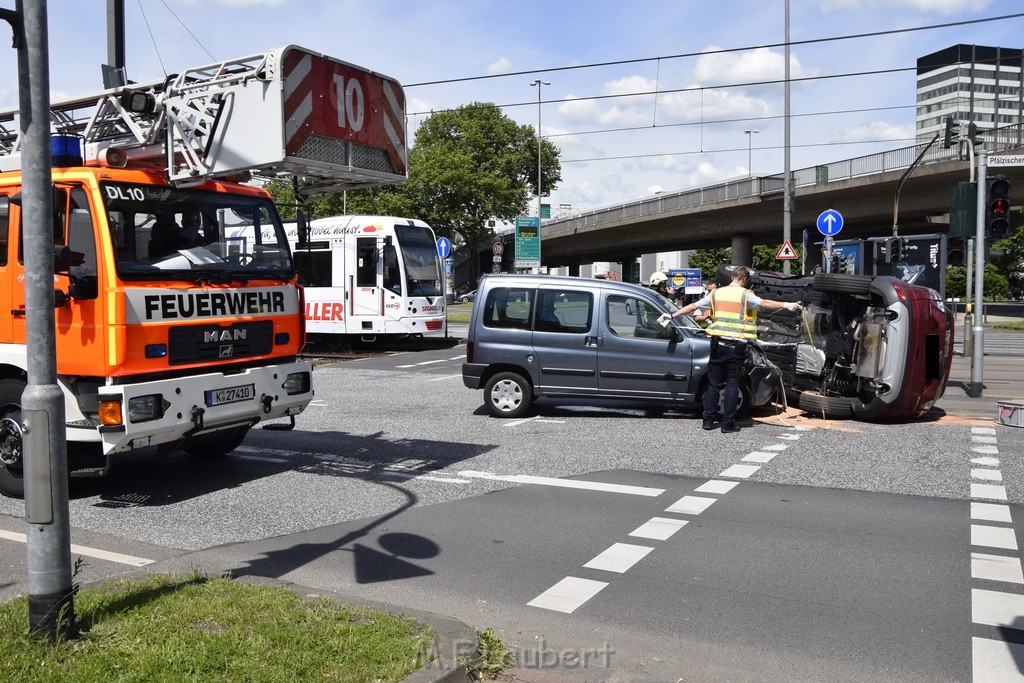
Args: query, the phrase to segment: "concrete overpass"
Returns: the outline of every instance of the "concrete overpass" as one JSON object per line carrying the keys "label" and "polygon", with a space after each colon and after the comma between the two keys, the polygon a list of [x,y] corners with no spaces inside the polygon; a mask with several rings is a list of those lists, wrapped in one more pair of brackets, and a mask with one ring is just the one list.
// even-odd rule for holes
{"label": "concrete overpass", "polygon": [[[749,263],[752,245],[781,246],[783,239],[783,178],[782,174],[731,181],[717,185],[671,193],[604,208],[570,218],[545,221],[541,230],[543,266],[572,266],[599,261],[626,262],[648,253],[704,248],[733,247],[734,261]],[[845,225],[837,239],[877,237],[892,234],[896,192],[900,179],[925,147],[920,145],[793,171],[791,236],[794,246],[801,241],[804,228],[809,230],[812,243],[822,238],[815,225],[819,213],[830,208],[842,213]],[[898,227],[900,236],[948,231],[950,191],[958,182],[969,179],[970,165],[965,144],[944,150],[937,141],[903,184],[899,199]],[[1020,124],[986,133],[984,147],[992,155],[1024,154],[1024,128]],[[1024,167],[989,167],[988,175],[1001,174],[1011,177],[1011,199],[1015,207],[1024,204]]]}

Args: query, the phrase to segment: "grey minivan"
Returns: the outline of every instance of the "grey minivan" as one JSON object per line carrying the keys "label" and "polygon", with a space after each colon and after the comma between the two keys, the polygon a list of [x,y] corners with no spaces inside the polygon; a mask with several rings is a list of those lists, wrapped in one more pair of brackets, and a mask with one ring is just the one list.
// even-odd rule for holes
{"label": "grey minivan", "polygon": [[[701,405],[707,384],[705,375],[710,352],[710,338],[685,315],[666,327],[658,323],[658,317],[677,308],[657,292],[637,285],[606,280],[534,275],[484,275],[479,282],[467,338],[467,358],[462,370],[464,385],[471,389],[484,389],[484,403],[492,416],[516,418],[525,415],[535,397],[650,400],[694,407]],[[753,344],[741,385],[740,415],[753,406],[767,404],[780,386],[777,373]]]}

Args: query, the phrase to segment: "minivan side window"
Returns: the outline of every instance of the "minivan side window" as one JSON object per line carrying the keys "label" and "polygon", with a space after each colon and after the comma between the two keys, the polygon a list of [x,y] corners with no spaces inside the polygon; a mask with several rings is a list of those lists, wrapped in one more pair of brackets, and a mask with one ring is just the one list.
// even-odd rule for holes
{"label": "minivan side window", "polygon": [[657,322],[662,312],[647,302],[639,298],[619,295],[608,295],[607,300],[607,323],[610,331],[616,336],[624,338],[669,339],[668,329]]}
{"label": "minivan side window", "polygon": [[490,328],[502,328],[529,329],[535,300],[536,290],[524,288],[495,288],[488,291],[482,314],[483,326]]}
{"label": "minivan side window", "polygon": [[551,332],[587,334],[591,327],[593,304],[593,295],[589,292],[566,290],[543,289],[537,292],[536,316],[534,330],[540,332]]}

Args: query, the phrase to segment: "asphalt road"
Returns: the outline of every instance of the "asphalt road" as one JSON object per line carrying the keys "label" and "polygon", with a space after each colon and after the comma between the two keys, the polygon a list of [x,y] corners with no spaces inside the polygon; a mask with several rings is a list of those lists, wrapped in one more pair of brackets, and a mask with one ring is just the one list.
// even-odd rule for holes
{"label": "asphalt road", "polygon": [[[479,628],[492,628],[516,648],[519,663],[585,681],[1015,680],[1021,677],[1024,645],[1012,622],[1024,613],[1017,530],[1024,496],[1024,429],[994,424],[992,417],[941,412],[904,425],[821,421],[795,412],[759,414],[734,435],[702,431],[697,415],[636,405],[539,402],[529,419],[510,421],[487,417],[479,393],[463,388],[459,372],[463,351],[458,347],[321,366],[316,371],[317,398],[292,432],[254,430],[236,453],[210,462],[182,456],[123,459],[109,477],[76,486],[71,506],[74,554],[87,562],[76,580],[87,581],[131,569],[190,570],[273,576],[308,586],[456,617]],[[22,504],[0,498],[0,561],[6,570],[0,599],[25,591]]]}

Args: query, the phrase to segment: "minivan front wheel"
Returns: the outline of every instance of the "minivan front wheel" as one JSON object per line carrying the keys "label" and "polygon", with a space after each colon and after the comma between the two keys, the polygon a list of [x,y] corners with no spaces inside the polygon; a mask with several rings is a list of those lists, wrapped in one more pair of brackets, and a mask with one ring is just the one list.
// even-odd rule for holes
{"label": "minivan front wheel", "polygon": [[513,372],[500,372],[491,377],[486,384],[484,391],[486,405],[491,415],[496,417],[517,418],[525,415],[531,402],[532,390],[528,381],[520,374]]}

